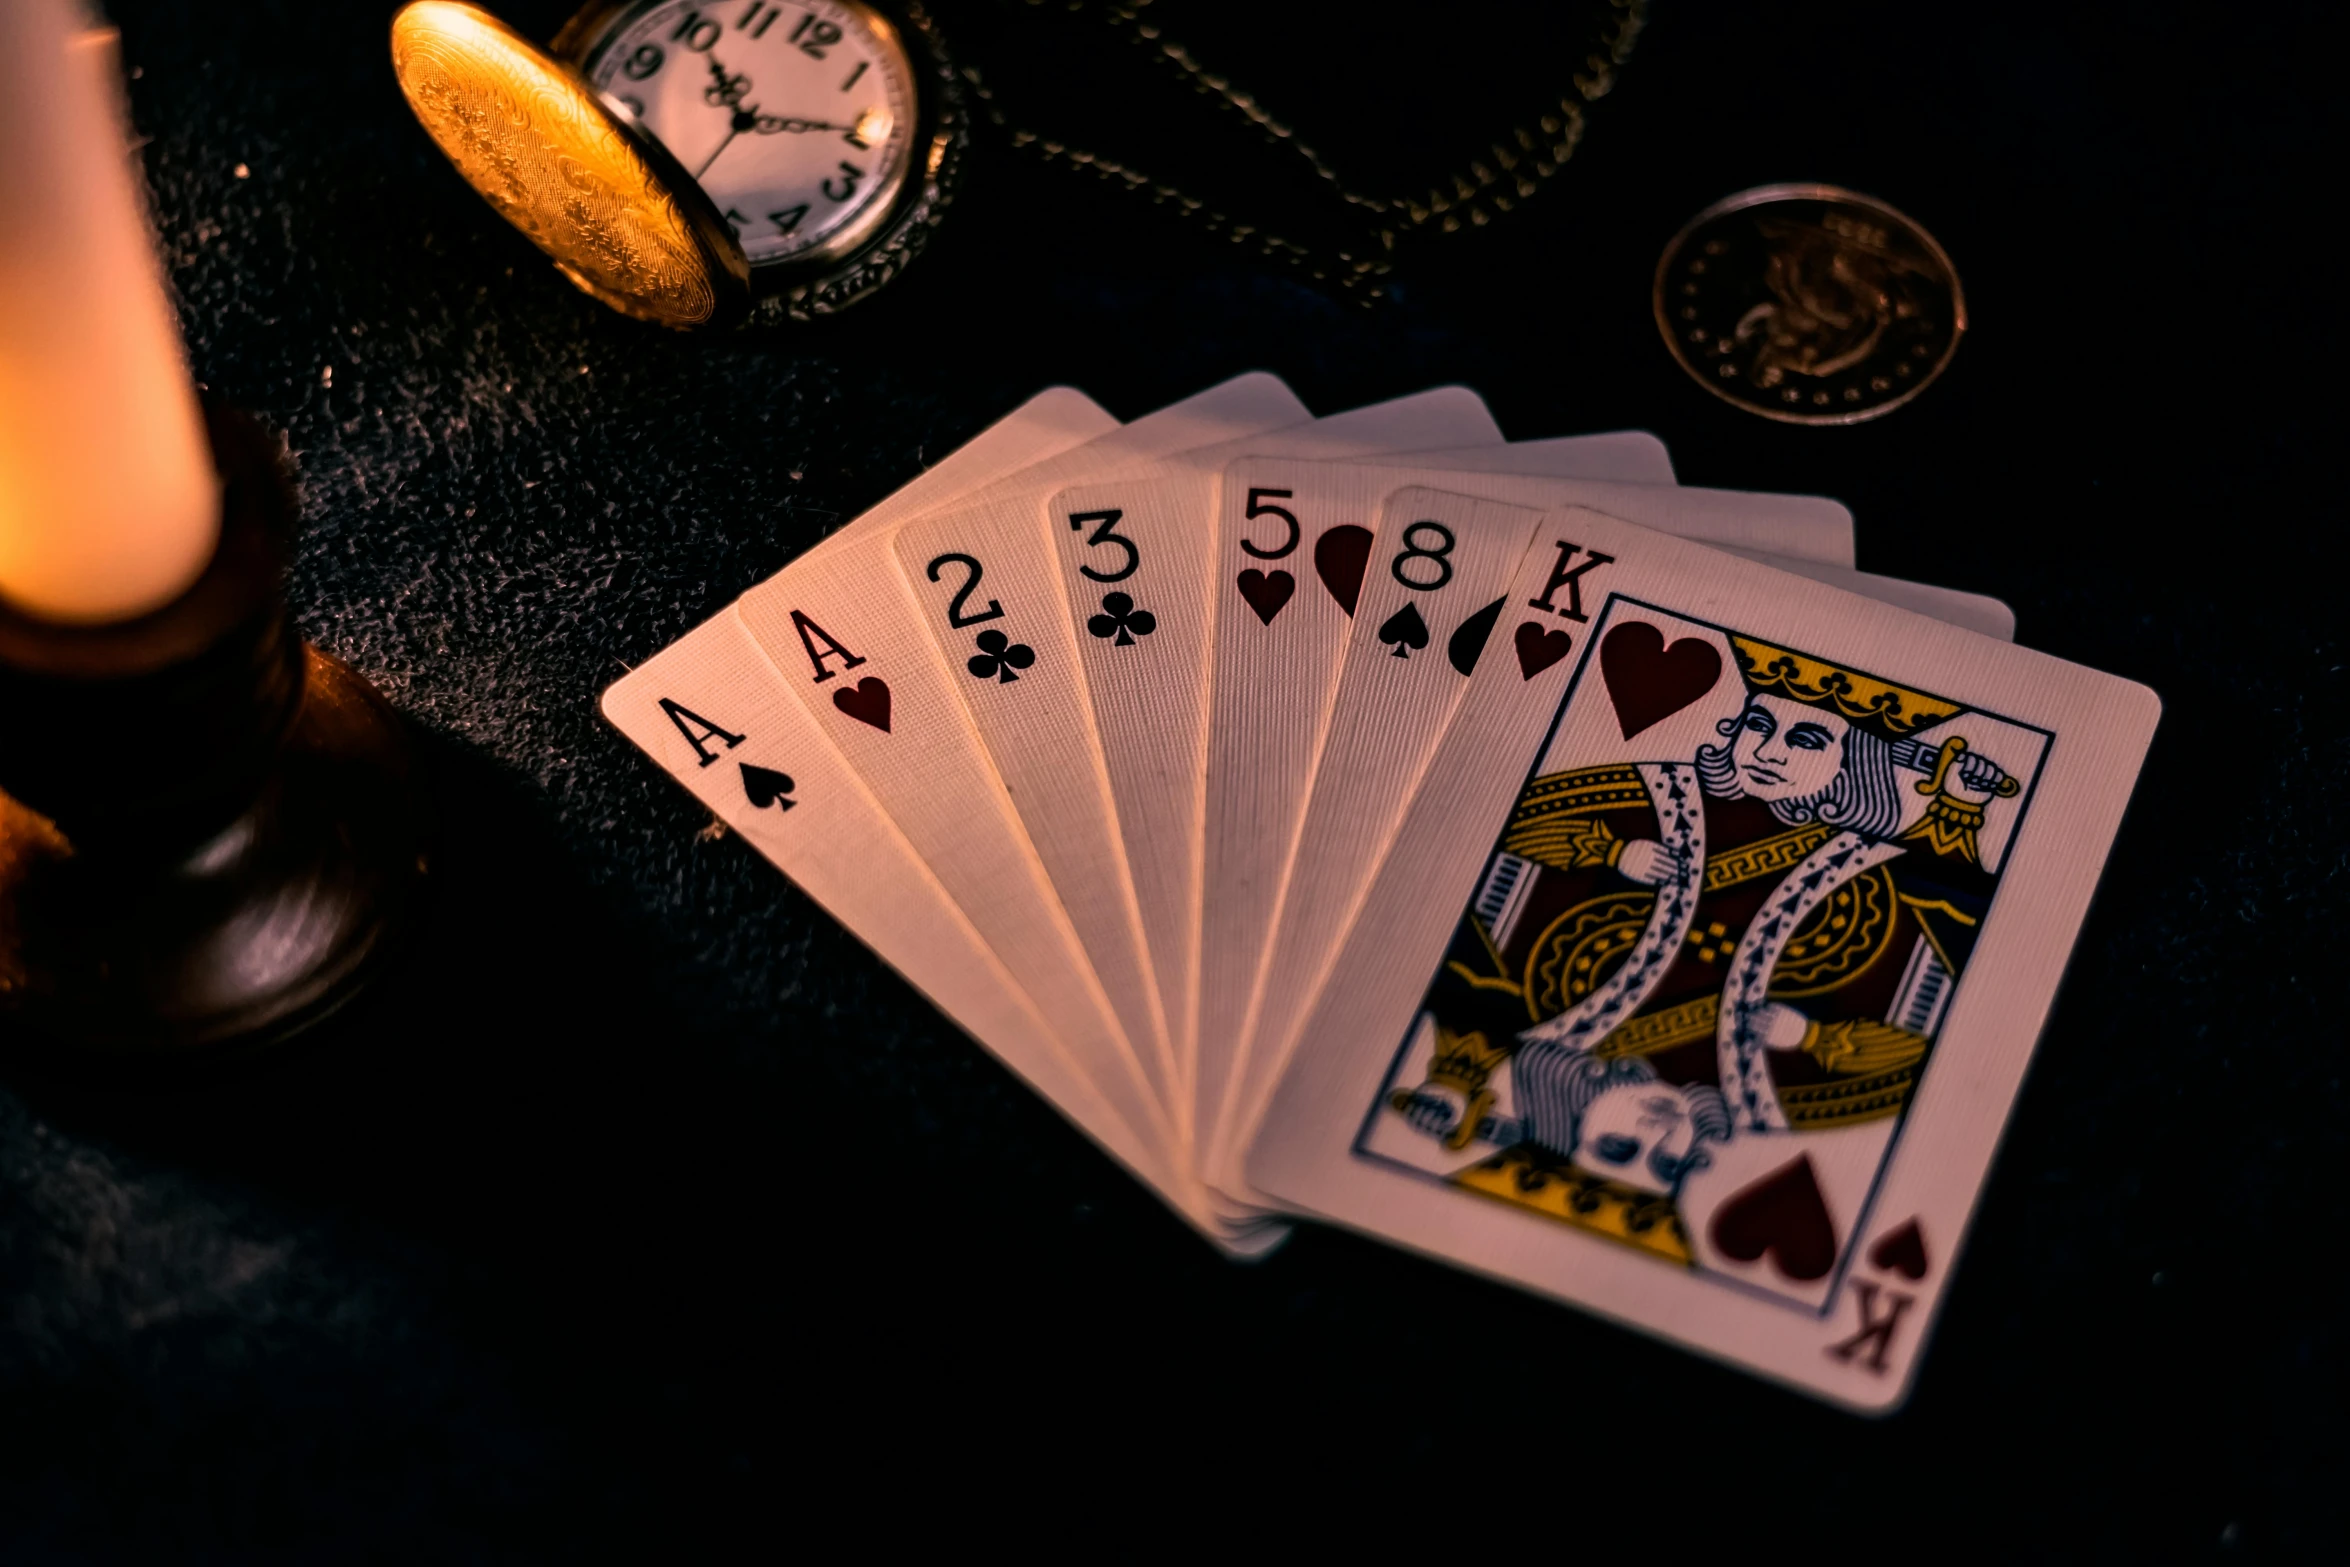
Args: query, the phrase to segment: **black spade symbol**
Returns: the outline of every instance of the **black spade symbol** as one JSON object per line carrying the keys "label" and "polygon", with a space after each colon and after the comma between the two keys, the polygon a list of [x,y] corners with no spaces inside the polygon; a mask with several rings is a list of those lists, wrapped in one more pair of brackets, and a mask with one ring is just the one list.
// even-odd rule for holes
{"label": "black spade symbol", "polygon": [[1507,601],[1506,595],[1464,620],[1449,639],[1447,653],[1450,664],[1464,677],[1471,675]]}
{"label": "black spade symbol", "polygon": [[788,812],[797,802],[788,797],[797,786],[788,774],[747,763],[740,764],[744,792],[753,809],[765,809],[771,805]]}
{"label": "black spade symbol", "polygon": [[1326,589],[1350,619],[1355,612],[1373,541],[1372,530],[1355,524],[1344,524],[1328,529],[1317,542],[1314,551],[1315,569]]}
{"label": "black spade symbol", "polygon": [[1425,649],[1430,641],[1428,629],[1414,605],[1407,603],[1378,627],[1378,640],[1391,645],[1393,657],[1406,658],[1410,651]]}

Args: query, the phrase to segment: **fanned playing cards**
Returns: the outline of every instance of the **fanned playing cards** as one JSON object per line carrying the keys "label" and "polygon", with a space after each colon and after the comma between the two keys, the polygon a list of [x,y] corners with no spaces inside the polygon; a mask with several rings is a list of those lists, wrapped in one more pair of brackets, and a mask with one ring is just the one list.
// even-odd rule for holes
{"label": "fanned playing cards", "polygon": [[1589,1309],[1864,1411],[1904,1398],[2002,1129],[2155,726],[2160,704],[2145,688],[2012,645],[2013,615],[1993,599],[1855,571],[1851,515],[1824,498],[1681,488],[1654,437],[1621,433],[1508,443],[1473,393],[1449,387],[1317,420],[1274,376],[1251,374],[1123,426],[1074,390],[1045,391],[610,688],[606,717],[1201,1234],[1235,1257],[1271,1252],[1300,1215],[1347,1226]]}

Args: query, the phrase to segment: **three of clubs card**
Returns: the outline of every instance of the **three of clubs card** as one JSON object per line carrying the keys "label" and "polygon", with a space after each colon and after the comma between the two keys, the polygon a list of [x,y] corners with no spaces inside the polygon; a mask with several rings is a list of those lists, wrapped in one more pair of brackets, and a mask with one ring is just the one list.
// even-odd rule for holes
{"label": "three of clubs card", "polygon": [[1452,386],[1318,419],[1274,376],[1247,374],[1126,425],[1065,387],[1041,393],[609,688],[608,720],[1209,1242],[1237,1258],[1271,1253],[1300,1216],[1343,1225],[1576,1304],[1863,1411],[1901,1402],[2159,712],[2144,688],[2013,646],[2014,617],[1995,599],[1854,570],[1853,518],[1829,499],[1678,487],[1663,444],[1637,431],[1509,443],[1475,394]]}

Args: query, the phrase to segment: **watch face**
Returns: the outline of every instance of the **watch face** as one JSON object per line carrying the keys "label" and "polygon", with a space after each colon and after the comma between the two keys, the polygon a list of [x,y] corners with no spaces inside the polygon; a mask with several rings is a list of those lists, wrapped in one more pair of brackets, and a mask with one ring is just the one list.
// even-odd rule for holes
{"label": "watch face", "polygon": [[628,9],[591,48],[583,67],[594,87],[629,111],[699,183],[736,233],[751,267],[842,257],[883,226],[906,182],[916,114],[913,65],[894,27],[862,5],[834,0],[657,0]]}

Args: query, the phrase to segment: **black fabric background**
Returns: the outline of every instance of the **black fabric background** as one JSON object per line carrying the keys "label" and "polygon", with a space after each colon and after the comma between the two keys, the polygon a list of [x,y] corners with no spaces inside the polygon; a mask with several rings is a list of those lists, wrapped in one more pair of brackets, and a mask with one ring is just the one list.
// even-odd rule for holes
{"label": "black fabric background", "polygon": [[[1368,313],[989,144],[939,246],[884,295],[813,329],[702,340],[636,327],[578,296],[453,177],[402,108],[385,59],[386,4],[118,2],[147,162],[199,377],[289,435],[308,517],[292,590],[307,633],[375,679],[419,726],[451,817],[439,916],[417,958],[307,1052],[252,1078],[162,1099],[0,1087],[0,1555],[15,1560],[526,1558],[703,1546],[736,1526],[776,1554],[836,1535],[883,1548],[931,1525],[979,1538],[1123,1545],[1185,1529],[1428,1527],[1458,1556],[1577,1550],[1624,1529],[1663,1559],[1780,1547],[1835,1562],[1908,1559],[1972,1541],[2021,1557],[2293,1559],[2336,1537],[2343,1485],[2341,1239],[2346,679],[2337,582],[2335,138],[2315,8],[1663,4],[1571,169],[1513,219],[1421,257],[1394,308]],[[1832,493],[1857,512],[1862,566],[2003,596],[2028,644],[2153,684],[2165,724],[2014,1118],[1910,1408],[1863,1422],[1583,1316],[1352,1237],[1309,1229],[1261,1268],[1222,1263],[678,789],[597,719],[602,687],[1044,384],[1075,383],[1125,418],[1257,366],[1326,411],[1451,380],[1478,388],[1514,439],[1630,425],[1662,434],[1686,483]],[[1812,177],[1879,193],[1938,234],[1966,280],[1974,327],[1943,382],[1880,424],[1825,432],[1772,426],[1714,402],[1667,360],[1646,303],[1659,247],[1700,206],[1747,185]],[[1430,27],[1502,50],[1547,12],[1498,1],[1347,25]],[[1443,114],[1407,91],[1380,112]]]}

